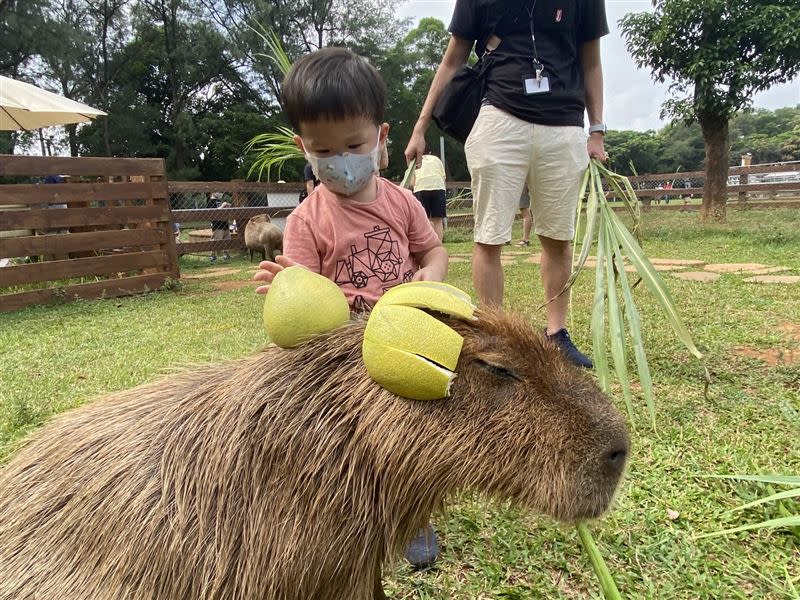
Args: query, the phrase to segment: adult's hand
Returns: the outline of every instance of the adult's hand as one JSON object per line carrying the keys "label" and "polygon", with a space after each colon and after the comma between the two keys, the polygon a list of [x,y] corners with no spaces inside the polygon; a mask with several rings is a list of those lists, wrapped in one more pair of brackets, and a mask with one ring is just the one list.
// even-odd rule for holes
{"label": "adult's hand", "polygon": [[417,132],[415,128],[410,139],[407,147],[404,153],[406,160],[406,164],[414,160],[418,169],[421,166],[422,158],[424,154],[426,143],[424,133]]}
{"label": "adult's hand", "polygon": [[599,133],[594,133],[589,136],[587,144],[587,149],[590,159],[595,158],[601,162],[605,162],[609,159],[604,147],[604,136]]}

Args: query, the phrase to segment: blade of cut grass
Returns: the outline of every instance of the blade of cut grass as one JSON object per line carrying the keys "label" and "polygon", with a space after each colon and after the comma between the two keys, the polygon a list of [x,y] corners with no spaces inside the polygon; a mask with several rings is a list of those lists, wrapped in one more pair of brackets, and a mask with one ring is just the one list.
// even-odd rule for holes
{"label": "blade of cut grass", "polygon": [[[584,178],[588,188],[588,199],[586,207],[586,227],[583,239],[581,245],[581,252],[577,261],[573,266],[573,271],[564,287],[556,297],[562,294],[572,286],[580,273],[590,251],[593,242],[598,210],[598,199],[595,185],[589,185],[590,180],[593,176],[591,163]],[[579,197],[579,208],[582,203]],[[554,298],[547,301],[553,301]]]}
{"label": "blade of cut grass", "polygon": [[[733,513],[767,503],[769,503],[785,499],[800,497],[800,487],[781,492],[775,493],[768,496],[746,504],[734,508],[727,512],[727,514]],[[791,516],[793,515],[788,515],[784,514],[784,516]]]}
{"label": "blade of cut grass", "polygon": [[784,570],[787,583],[787,587],[791,593],[793,600],[800,600],[800,595],[795,587],[790,575],[786,566],[784,566]]}
{"label": "blade of cut grass", "polygon": [[404,188],[409,185],[415,169],[416,165],[416,161],[412,159],[409,163],[400,186]]}
{"label": "blade of cut grass", "polygon": [[592,311],[591,324],[593,340],[593,359],[600,388],[608,394],[610,377],[605,340],[605,323],[606,305],[605,282],[605,269],[601,266],[604,264],[606,251],[605,236],[599,235],[596,255],[597,265],[595,272],[595,292]]}
{"label": "blade of cut grass", "polygon": [[795,515],[791,516],[768,520],[753,524],[749,524],[738,527],[715,532],[697,535],[695,539],[709,538],[756,529],[769,528],[773,529],[782,528],[788,528],[800,526],[800,515]]}
{"label": "blade of cut grass", "polygon": [[245,153],[253,152],[257,155],[248,172],[248,178],[257,170],[259,181],[266,169],[268,181],[273,169],[277,169],[279,174],[286,161],[304,158],[303,153],[294,142],[294,132],[286,127],[278,127],[276,131],[256,135],[245,145]]}
{"label": "blade of cut grass", "polygon": [[589,557],[591,564],[600,584],[603,595],[606,600],[622,600],[622,597],[598,548],[586,524],[582,522],[576,526],[580,540]]}
{"label": "blade of cut grass", "polygon": [[671,325],[681,341],[692,354],[699,359],[703,359],[703,355],[696,347],[689,332],[678,312],[672,297],[662,279],[632,235],[627,229],[614,212],[608,211],[609,222],[629,259],[651,293],[662,307]]}
{"label": "blade of cut grass", "polygon": [[[629,283],[620,246],[612,237],[614,259],[623,295],[624,305],[628,327],[631,337],[640,382],[654,431],[656,427],[655,408],[653,397],[653,390],[652,379],[644,347],[641,331],[641,325],[637,309],[634,303],[632,290]],[[602,208],[605,214],[612,209],[605,203]]]}
{"label": "blade of cut grass", "polygon": [[722,479],[749,481],[782,485],[800,486],[800,476],[765,475],[726,475],[711,474],[707,475],[700,475],[701,478]]}
{"label": "blade of cut grass", "polygon": [[634,421],[633,405],[627,368],[624,343],[625,335],[621,311],[618,300],[615,276],[613,266],[613,244],[610,229],[605,221],[601,219],[601,230],[598,235],[605,235],[606,251],[605,265],[607,284],[609,324],[609,333],[612,359],[615,373],[622,389],[623,395],[632,426]]}
{"label": "blade of cut grass", "polygon": [[258,29],[248,26],[251,30],[259,36],[267,47],[268,53],[256,53],[256,56],[261,56],[266,58],[275,64],[283,76],[287,74],[292,64],[282,44],[280,38],[274,30],[266,30],[260,23],[256,22]]}

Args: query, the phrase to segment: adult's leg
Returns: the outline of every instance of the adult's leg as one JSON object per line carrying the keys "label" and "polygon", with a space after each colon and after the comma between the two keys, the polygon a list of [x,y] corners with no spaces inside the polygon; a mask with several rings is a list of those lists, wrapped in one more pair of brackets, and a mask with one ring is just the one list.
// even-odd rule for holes
{"label": "adult's leg", "polygon": [[511,239],[511,232],[524,183],[530,169],[531,148],[533,141],[533,126],[492,106],[483,106],[465,146],[465,154],[472,179],[475,225],[472,269],[473,284],[481,304],[502,305],[504,280],[500,256],[502,246]]}
{"label": "adult's leg", "polygon": [[431,223],[440,241],[442,241],[444,228],[444,218],[446,218],[446,189],[434,190],[429,192],[429,203],[426,208]]}
{"label": "adult's leg", "polygon": [[540,269],[546,300],[556,299],[549,302],[546,308],[547,324],[547,334],[551,335],[566,327],[566,318],[569,305],[569,290],[557,297],[570,277],[572,253],[570,241],[557,240],[539,235],[538,237],[542,246],[542,252]]}
{"label": "adult's leg", "polygon": [[566,292],[557,298],[569,277],[571,269],[571,240],[574,234],[574,218],[580,183],[588,163],[585,134],[580,127],[557,127],[535,126],[534,167],[529,183],[532,196],[531,206],[536,225],[536,233],[542,245],[541,274],[547,304],[547,333],[552,334],[565,327],[570,294]]}
{"label": "adult's leg", "polygon": [[523,241],[529,241],[533,222],[532,214],[531,213],[530,208],[523,208],[521,209],[523,224]]}
{"label": "adult's leg", "polygon": [[443,223],[443,218],[437,217],[431,217],[430,220],[431,224],[439,239],[441,242],[443,239],[443,232],[444,228]]}
{"label": "adult's leg", "polygon": [[473,282],[480,305],[489,305],[502,306],[504,290],[504,276],[500,258],[502,245],[496,245],[476,243],[473,252],[472,266]]}

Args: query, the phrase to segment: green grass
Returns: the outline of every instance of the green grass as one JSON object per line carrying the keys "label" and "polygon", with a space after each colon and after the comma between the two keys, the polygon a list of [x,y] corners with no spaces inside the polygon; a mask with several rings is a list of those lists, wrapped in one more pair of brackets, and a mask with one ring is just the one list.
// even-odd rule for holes
{"label": "green grass", "polygon": [[[681,345],[644,289],[635,290],[654,381],[658,434],[651,431],[643,403],[638,401],[630,467],[614,511],[591,529],[623,596],[630,599],[792,598],[785,572],[796,589],[800,586],[800,542],[786,531],[760,531],[696,540],[697,534],[780,516],[776,506],[767,505],[728,514],[729,509],[766,495],[763,485],[699,477],[704,474],[800,473],[800,364],[770,366],[732,351],[743,345],[755,351],[798,350],[800,341],[778,328],[786,324],[800,325],[800,287],[747,284],[741,275],[725,274],[714,284],[686,283],[666,274],[668,285],[709,366],[714,382],[704,398],[702,370]],[[253,266],[236,258],[228,266],[239,270],[216,279],[186,279],[179,290],[132,298],[33,308],[0,316],[0,455],[8,455],[15,441],[51,415],[109,391],[127,388],[195,363],[225,360],[253,352],[267,342],[261,325],[261,300],[249,287],[219,292],[212,284],[249,279]],[[477,599],[600,598],[599,588],[575,531],[506,504],[468,495],[454,499],[447,515],[434,518],[443,543],[443,560],[435,569],[415,574],[401,564],[387,577],[386,590],[395,599]],[[790,268],[789,274],[800,275],[800,210],[742,211],[730,210],[727,225],[704,228],[694,214],[645,212],[645,251],[652,257],[690,258],[716,262],[754,262]],[[538,266],[517,257],[505,267],[507,307],[528,315],[538,328],[543,322]],[[590,348],[589,316],[594,284],[592,271],[585,272],[574,288],[571,330],[580,347]],[[471,231],[449,230],[445,238],[451,254],[471,252]],[[471,291],[470,262],[451,263],[449,282]],[[191,278],[207,271],[207,259],[184,257],[183,275]],[[797,513],[799,503],[786,501],[786,507]]]}

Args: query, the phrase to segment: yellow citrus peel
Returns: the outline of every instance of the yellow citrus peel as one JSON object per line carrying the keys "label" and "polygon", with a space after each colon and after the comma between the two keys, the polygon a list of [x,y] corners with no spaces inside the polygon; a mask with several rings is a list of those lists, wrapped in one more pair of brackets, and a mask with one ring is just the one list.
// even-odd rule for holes
{"label": "yellow citrus peel", "polygon": [[435,282],[413,282],[392,288],[378,301],[368,320],[362,347],[363,360],[370,376],[380,385],[392,393],[415,400],[433,400],[448,397],[464,339],[450,327],[421,309],[422,308],[464,320],[474,319],[475,307],[467,294],[455,287]]}
{"label": "yellow citrus peel", "polygon": [[293,266],[282,270],[274,278],[265,299],[263,314],[265,328],[272,341],[278,346],[284,348],[293,348],[315,336],[330,331],[347,323],[350,318],[349,306],[345,295],[335,283],[325,277],[299,266]]}

